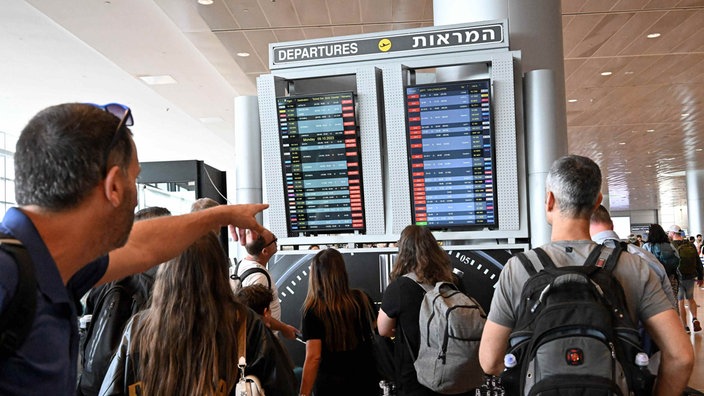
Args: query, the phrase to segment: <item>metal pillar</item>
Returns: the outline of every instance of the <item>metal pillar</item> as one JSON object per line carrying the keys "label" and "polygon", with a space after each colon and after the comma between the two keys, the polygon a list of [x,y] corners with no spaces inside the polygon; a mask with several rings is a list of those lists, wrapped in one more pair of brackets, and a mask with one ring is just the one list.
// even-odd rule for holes
{"label": "metal pillar", "polygon": [[[236,203],[256,203],[263,202],[262,191],[262,174],[261,133],[259,120],[258,101],[256,96],[241,96],[234,99],[234,111],[235,121],[234,125],[235,135],[234,155],[235,159],[235,193]],[[247,254],[238,242],[237,247],[237,257],[243,257]],[[258,214],[257,220],[262,223],[262,215]]]}
{"label": "metal pillar", "polygon": [[704,185],[704,170],[688,170],[686,173],[687,199],[688,223],[688,230],[690,235],[704,234],[704,222],[702,217],[704,214],[704,194],[701,189],[701,186]]}

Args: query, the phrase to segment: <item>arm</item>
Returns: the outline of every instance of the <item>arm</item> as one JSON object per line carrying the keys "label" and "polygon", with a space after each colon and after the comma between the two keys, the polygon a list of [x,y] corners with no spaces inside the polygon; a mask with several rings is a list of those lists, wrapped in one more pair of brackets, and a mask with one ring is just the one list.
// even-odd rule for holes
{"label": "arm", "polygon": [[321,358],[322,342],[320,339],[310,339],[306,341],[306,352],[304,364],[300,391],[300,395],[306,396],[310,396],[316,379]]}
{"label": "arm", "polygon": [[506,350],[511,329],[491,321],[487,320],[483,331],[479,349],[479,359],[481,367],[486,374],[496,375],[500,375],[504,369],[503,360]]}
{"label": "arm", "polygon": [[278,320],[270,316],[267,320],[268,320],[269,327],[273,330],[278,331],[286,338],[291,340],[295,338],[298,329],[293,326],[289,325]]}
{"label": "arm", "polygon": [[395,337],[396,320],[395,318],[391,318],[380,308],[377,319],[377,327],[379,335],[387,337]]}
{"label": "arm", "polygon": [[661,350],[661,362],[655,387],[654,395],[681,395],[686,386],[693,368],[694,354],[691,342],[683,330],[682,325],[675,311],[668,309],[649,318],[644,323],[647,331]]}
{"label": "arm", "polygon": [[222,205],[204,210],[183,215],[162,217],[136,222],[133,227],[126,245],[111,252],[107,271],[97,284],[102,284],[132,274],[142,272],[153,266],[169,260],[180,253],[200,237],[218,227],[229,225],[242,229],[262,230],[261,226],[256,222],[255,215],[269,206],[265,204],[247,204],[245,205]]}

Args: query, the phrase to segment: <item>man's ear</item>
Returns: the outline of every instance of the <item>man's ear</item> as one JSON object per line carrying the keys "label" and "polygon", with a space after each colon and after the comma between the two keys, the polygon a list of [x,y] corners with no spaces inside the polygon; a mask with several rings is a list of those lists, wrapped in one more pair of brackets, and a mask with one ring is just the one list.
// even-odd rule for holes
{"label": "man's ear", "polygon": [[594,209],[595,210],[600,206],[603,201],[603,194],[600,192],[599,192]]}
{"label": "man's ear", "polygon": [[122,171],[119,166],[114,166],[109,169],[107,174],[104,180],[104,191],[106,199],[115,207],[117,207],[121,204],[124,187],[123,184]]}
{"label": "man's ear", "polygon": [[546,201],[545,203],[546,207],[546,211],[549,212],[553,210],[556,204],[554,195],[551,191],[547,191],[546,194]]}

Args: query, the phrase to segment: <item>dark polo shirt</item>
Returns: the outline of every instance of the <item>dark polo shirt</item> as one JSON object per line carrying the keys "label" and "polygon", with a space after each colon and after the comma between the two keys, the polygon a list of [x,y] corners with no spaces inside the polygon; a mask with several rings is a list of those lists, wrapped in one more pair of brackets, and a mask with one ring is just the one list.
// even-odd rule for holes
{"label": "dark polo shirt", "polygon": [[[37,295],[37,308],[31,331],[21,348],[10,358],[0,361],[0,395],[74,395],[76,382],[78,349],[77,306],[81,297],[105,274],[108,263],[108,257],[104,256],[85,266],[69,280],[68,284],[64,286],[56,265],[47,248],[30,219],[18,208],[10,208],[0,225],[0,230],[13,236],[24,244],[28,250],[35,268],[38,286]],[[17,266],[11,256],[0,250],[0,311],[4,310],[16,290],[18,279]],[[75,241],[75,249],[81,249],[84,241]]]}

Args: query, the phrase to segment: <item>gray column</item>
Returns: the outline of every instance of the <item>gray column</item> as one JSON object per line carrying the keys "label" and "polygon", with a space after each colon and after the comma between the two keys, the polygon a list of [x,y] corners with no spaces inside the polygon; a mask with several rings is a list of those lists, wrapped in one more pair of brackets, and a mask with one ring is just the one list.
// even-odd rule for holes
{"label": "gray column", "polygon": [[551,229],[546,220],[545,207],[546,177],[554,160],[567,153],[567,146],[566,135],[553,133],[559,126],[561,119],[556,115],[558,102],[563,102],[553,94],[554,86],[557,82],[551,70],[535,70],[525,74],[525,101],[527,168],[528,177],[530,226],[531,242],[532,246],[539,246],[550,241]]}
{"label": "gray column", "polygon": [[688,230],[690,235],[704,234],[704,222],[702,217],[704,214],[704,195],[702,191],[702,186],[704,186],[704,170],[688,170],[686,174],[687,200],[688,218]]}
{"label": "gray column", "polygon": [[[537,0],[533,1],[513,0],[434,0],[434,24],[439,25],[502,19],[508,19],[510,50],[521,50],[521,69],[527,80],[532,74],[532,80],[526,81],[524,95],[526,99],[525,123],[526,127],[526,157],[527,161],[531,242],[532,246],[538,246],[550,240],[551,228],[547,224],[544,210],[545,188],[545,177],[553,161],[567,152],[567,137],[562,36],[561,0]],[[463,66],[438,72],[438,80],[455,80],[474,77],[486,70],[483,65]]]}
{"label": "gray column", "polygon": [[[262,191],[262,172],[261,135],[259,119],[258,102],[256,96],[242,96],[234,98],[234,116],[235,144],[234,148],[235,164],[235,203],[258,203],[263,202]],[[242,258],[247,254],[238,242],[237,247],[237,257]],[[262,215],[258,214],[257,220],[262,223]]]}

